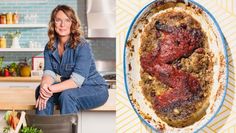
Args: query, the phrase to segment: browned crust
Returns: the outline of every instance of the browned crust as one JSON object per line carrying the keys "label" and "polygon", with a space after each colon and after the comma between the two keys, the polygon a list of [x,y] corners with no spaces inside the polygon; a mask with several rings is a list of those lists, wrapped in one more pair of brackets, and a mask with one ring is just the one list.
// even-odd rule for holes
{"label": "browned crust", "polygon": [[[191,107],[188,105],[192,110],[190,115],[188,109],[184,109],[181,111],[187,111],[189,115],[183,117],[179,117],[173,118],[167,116],[178,116],[178,114],[170,115],[170,113],[166,114],[155,110],[157,116],[167,123],[169,125],[175,127],[184,127],[190,125],[199,120],[206,114],[206,110],[209,104],[208,102],[208,98],[210,94],[212,84],[213,68],[213,60],[212,62],[213,54],[209,51],[206,37],[203,45],[204,53],[194,52],[191,57],[185,58],[180,60],[179,64],[183,66],[181,69],[199,78],[202,87],[204,92],[202,99],[193,103],[194,107]],[[172,26],[178,26],[182,23],[187,23],[194,28],[199,28],[200,24],[193,20],[192,16],[187,15],[182,12],[176,12],[171,11],[157,16],[152,19],[152,21],[147,24],[143,31],[141,35],[141,40],[140,55],[152,52],[157,46],[158,40],[156,34],[155,23],[157,20],[163,23],[167,23]],[[141,79],[142,79],[141,83],[142,91],[145,97],[150,103],[154,104],[151,98],[153,92],[157,93],[161,93],[167,91],[168,87],[158,81],[156,78],[141,70]],[[174,20],[170,20],[167,18],[175,15],[175,13],[177,17],[179,13],[185,16],[180,18],[178,21]],[[174,6],[175,3],[169,3],[168,5],[159,9],[167,8],[170,6]],[[182,110],[179,107],[178,110]],[[199,66],[199,61],[201,62]],[[193,69],[188,69],[191,68]],[[170,112],[173,113],[175,112]]]}

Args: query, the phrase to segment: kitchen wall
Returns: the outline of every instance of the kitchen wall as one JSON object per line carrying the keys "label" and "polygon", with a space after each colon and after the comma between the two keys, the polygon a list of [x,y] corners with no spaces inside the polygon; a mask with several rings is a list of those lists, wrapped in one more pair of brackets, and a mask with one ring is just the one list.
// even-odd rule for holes
{"label": "kitchen wall", "polygon": [[[20,22],[18,23],[26,23],[24,24],[33,23],[29,21],[31,20],[27,20],[26,16],[35,15],[36,13],[37,17],[37,23],[40,24],[48,24],[48,23],[50,16],[51,11],[59,4],[65,4],[70,5],[73,9],[77,10],[77,1],[75,0],[67,0],[69,1],[61,0],[48,0],[48,2],[37,3],[31,2],[17,2],[19,3],[11,2],[1,2],[0,5],[0,13],[14,12],[18,12],[20,16]],[[27,29],[29,28],[25,29],[21,28],[17,29],[13,28],[15,29],[2,29],[0,30],[0,34],[5,34],[6,32],[19,30],[22,34],[22,38],[20,39],[20,43],[22,47],[29,47],[27,46],[30,40],[40,42],[42,46],[45,45],[48,39],[47,38],[47,28],[43,28],[31,29],[33,28]]]}
{"label": "kitchen wall", "polygon": [[[87,40],[93,45],[91,45],[94,52],[95,58],[98,60],[115,60],[115,47],[116,49],[115,42],[116,44],[115,40],[117,39],[113,38],[87,38]],[[86,37],[87,31],[87,26],[86,9],[86,0],[78,0],[77,9],[78,7],[77,13],[80,18],[83,28]]]}
{"label": "kitchen wall", "polygon": [[[26,16],[33,15],[37,14],[37,23],[40,24],[48,24],[51,12],[58,4],[65,4],[70,6],[77,11],[78,14],[81,20],[83,28],[85,29],[85,34],[86,32],[86,19],[85,6],[86,0],[66,0],[68,1],[62,0],[49,0],[46,2],[35,3],[33,2],[0,2],[0,13],[14,12],[18,12],[20,16],[20,21],[18,22],[22,24],[25,23],[33,23],[28,20]],[[25,48],[29,47],[29,42],[32,41],[38,42],[39,47],[44,47],[48,40],[47,33],[47,28],[13,28],[15,29],[10,28],[2,29],[1,27],[0,31],[0,35],[4,35],[8,32],[14,32],[17,30],[21,32],[22,34],[22,38],[21,36],[20,43],[21,47]],[[115,39],[109,39],[105,38],[101,39],[94,38],[92,39],[88,39],[88,41],[92,44],[93,52],[94,50],[95,59],[100,60],[115,60]],[[5,57],[5,64],[6,64],[13,61],[17,61],[26,57],[28,58],[26,59],[31,59],[31,57],[37,55],[41,56],[40,55],[39,53],[24,53],[18,52],[17,54],[14,52],[7,53],[5,52],[0,52],[0,57],[3,56]],[[11,43],[10,39],[11,38],[7,37],[7,46],[10,47]]]}

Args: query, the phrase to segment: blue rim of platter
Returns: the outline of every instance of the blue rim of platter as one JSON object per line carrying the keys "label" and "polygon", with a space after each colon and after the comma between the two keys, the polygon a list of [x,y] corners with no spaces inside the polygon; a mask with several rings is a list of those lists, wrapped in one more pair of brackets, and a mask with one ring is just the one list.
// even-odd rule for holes
{"label": "blue rim of platter", "polygon": [[[220,110],[223,105],[224,100],[226,95],[226,90],[228,86],[228,60],[227,47],[227,43],[222,31],[218,23],[212,14],[204,7],[195,1],[189,0],[188,2],[199,7],[201,9],[210,17],[218,31],[220,35],[223,46],[224,58],[226,63],[225,70],[225,84],[223,93],[223,97],[219,107],[217,108],[216,112],[212,115],[210,119],[199,128],[194,131],[195,132],[197,132],[203,128],[213,120]],[[128,30],[126,37],[124,46],[123,61],[124,78],[126,93],[127,95],[130,103],[133,109],[138,116],[141,121],[146,125],[153,130],[153,131],[158,132],[158,130],[152,126],[139,114],[137,110],[132,103],[129,94],[128,83],[126,75],[127,72],[126,67],[126,45],[133,26],[136,21],[140,16],[144,10],[154,3],[158,1],[159,0],[154,0],[142,8],[135,17],[131,23],[131,24]]]}

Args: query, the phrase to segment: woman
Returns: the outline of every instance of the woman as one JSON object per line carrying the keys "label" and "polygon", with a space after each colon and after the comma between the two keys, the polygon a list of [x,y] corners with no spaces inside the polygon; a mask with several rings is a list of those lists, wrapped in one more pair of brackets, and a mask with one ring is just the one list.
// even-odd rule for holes
{"label": "woman", "polygon": [[[82,36],[81,38],[80,23],[76,16],[74,11],[71,7],[64,5],[58,5],[52,12],[48,31],[49,41],[46,46],[44,52],[44,61],[45,59],[44,71],[40,86],[36,90],[36,114],[43,115],[52,115],[54,108],[54,104],[59,104],[60,108],[60,113],[63,114],[75,113],[80,110],[84,110],[94,108],[103,105],[106,101],[108,97],[108,88],[105,81],[97,71],[96,68],[92,52],[90,46]],[[56,82],[56,75],[60,75],[60,82]]]}

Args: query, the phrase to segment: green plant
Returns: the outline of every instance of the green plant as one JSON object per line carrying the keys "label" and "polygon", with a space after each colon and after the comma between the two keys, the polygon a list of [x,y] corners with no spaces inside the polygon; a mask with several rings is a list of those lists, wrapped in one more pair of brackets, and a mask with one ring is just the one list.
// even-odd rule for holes
{"label": "green plant", "polygon": [[7,35],[8,35],[12,38],[18,37],[19,39],[21,36],[21,32],[17,31],[15,32],[8,32]]}
{"label": "green plant", "polygon": [[21,129],[20,132],[21,133],[43,133],[43,131],[42,130],[35,127],[25,127]]}

